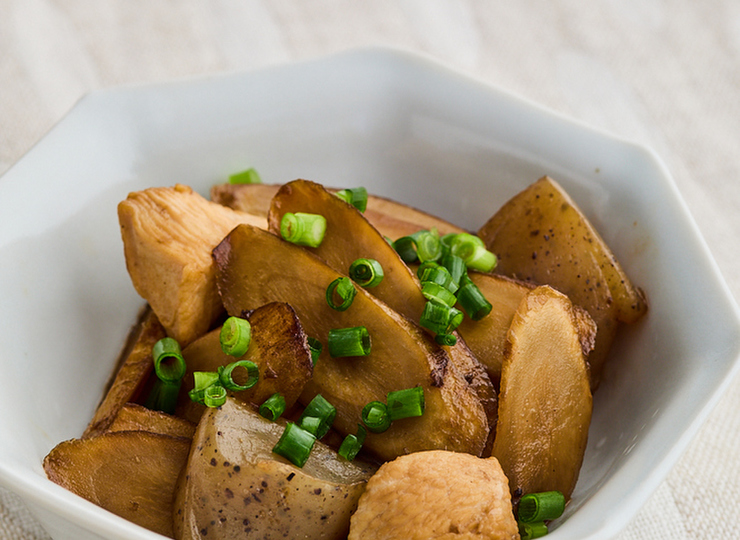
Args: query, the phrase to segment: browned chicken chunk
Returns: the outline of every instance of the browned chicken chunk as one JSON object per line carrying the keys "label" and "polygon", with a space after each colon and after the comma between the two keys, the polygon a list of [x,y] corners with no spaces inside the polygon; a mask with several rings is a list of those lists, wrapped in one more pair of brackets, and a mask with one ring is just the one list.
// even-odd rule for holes
{"label": "browned chicken chunk", "polygon": [[154,188],[132,193],[117,206],[128,272],[138,293],[147,300],[169,335],[179,341],[184,346],[207,332],[223,310],[216,286],[211,251],[237,224],[246,223],[262,228],[266,228],[266,220],[244,212],[238,212],[207,200],[187,186],[177,185],[173,188]]}

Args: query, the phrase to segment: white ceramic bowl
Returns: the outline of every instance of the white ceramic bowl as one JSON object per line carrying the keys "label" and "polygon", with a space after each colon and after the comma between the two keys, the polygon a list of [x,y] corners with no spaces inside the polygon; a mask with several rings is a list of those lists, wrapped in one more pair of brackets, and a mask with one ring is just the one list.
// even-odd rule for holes
{"label": "white ceramic bowl", "polygon": [[5,383],[0,401],[0,483],[19,494],[54,538],[150,539],[158,536],[115,516],[47,481],[41,460],[56,443],[80,435],[98,403],[117,354],[141,303],[126,273],[115,207],[130,191],[180,182],[204,193],[231,173],[254,165],[269,184],[304,177],[335,186],[365,185],[371,192],[401,200],[475,230],[508,198],[546,173],[561,182],[601,232],[636,283],[647,291],[651,311],[644,321],[622,331],[598,393],[585,461],[572,503],[550,538],[602,540],[613,536],[630,520],[671,468],[739,365],[740,313],[665,167],[651,151],[585,127],[519,98],[471,80],[425,59],[378,49],[352,52],[299,64],[170,84],[96,92],[88,96],[0,180],[0,375]]}

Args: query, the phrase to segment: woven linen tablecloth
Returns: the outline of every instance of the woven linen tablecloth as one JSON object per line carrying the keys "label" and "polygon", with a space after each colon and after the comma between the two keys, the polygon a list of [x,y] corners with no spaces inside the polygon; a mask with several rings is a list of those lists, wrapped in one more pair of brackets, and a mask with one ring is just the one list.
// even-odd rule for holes
{"label": "woven linen tablecloth", "polygon": [[[666,163],[736,298],[740,298],[740,151],[740,3],[736,0],[609,0],[592,2],[527,0],[496,2],[489,0],[308,1],[298,0],[104,0],[0,0],[0,173],[10,168],[85,92],[122,84],[156,82],[203,74],[252,69],[368,45],[386,45],[427,54],[482,81],[496,85],[602,129],[653,148]],[[735,380],[690,447],[648,503],[620,536],[619,540],[740,538],[740,515],[733,501],[740,499],[740,380]],[[39,539],[48,537],[15,496],[0,489],[0,539]]]}

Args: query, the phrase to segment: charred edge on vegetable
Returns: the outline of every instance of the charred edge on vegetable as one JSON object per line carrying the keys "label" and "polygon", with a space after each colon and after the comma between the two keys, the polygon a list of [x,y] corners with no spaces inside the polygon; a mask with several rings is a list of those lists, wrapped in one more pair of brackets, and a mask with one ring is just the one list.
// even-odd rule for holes
{"label": "charred edge on vegetable", "polygon": [[449,359],[446,352],[443,349],[439,348],[437,350],[432,352],[432,359],[434,366],[430,373],[432,387],[442,388],[447,372]]}

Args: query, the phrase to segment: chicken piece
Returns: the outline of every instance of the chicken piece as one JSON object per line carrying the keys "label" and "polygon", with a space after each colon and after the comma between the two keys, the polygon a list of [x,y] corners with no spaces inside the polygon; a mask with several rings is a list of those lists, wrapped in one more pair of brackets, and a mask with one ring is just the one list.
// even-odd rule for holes
{"label": "chicken piece", "polygon": [[495,457],[483,459],[468,454],[437,450],[405,455],[383,465],[369,481],[351,521],[349,540],[368,540],[394,538],[413,540],[461,540],[465,539],[508,540],[519,540],[518,526],[512,511],[508,481]]}
{"label": "chicken piece", "polygon": [[148,301],[169,336],[175,338],[183,347],[208,331],[223,310],[216,286],[211,251],[237,224],[245,223],[266,229],[266,219],[243,212],[239,212],[207,200],[187,186],[177,185],[173,188],[154,188],[132,193],[117,206],[127,268],[136,291]]}

